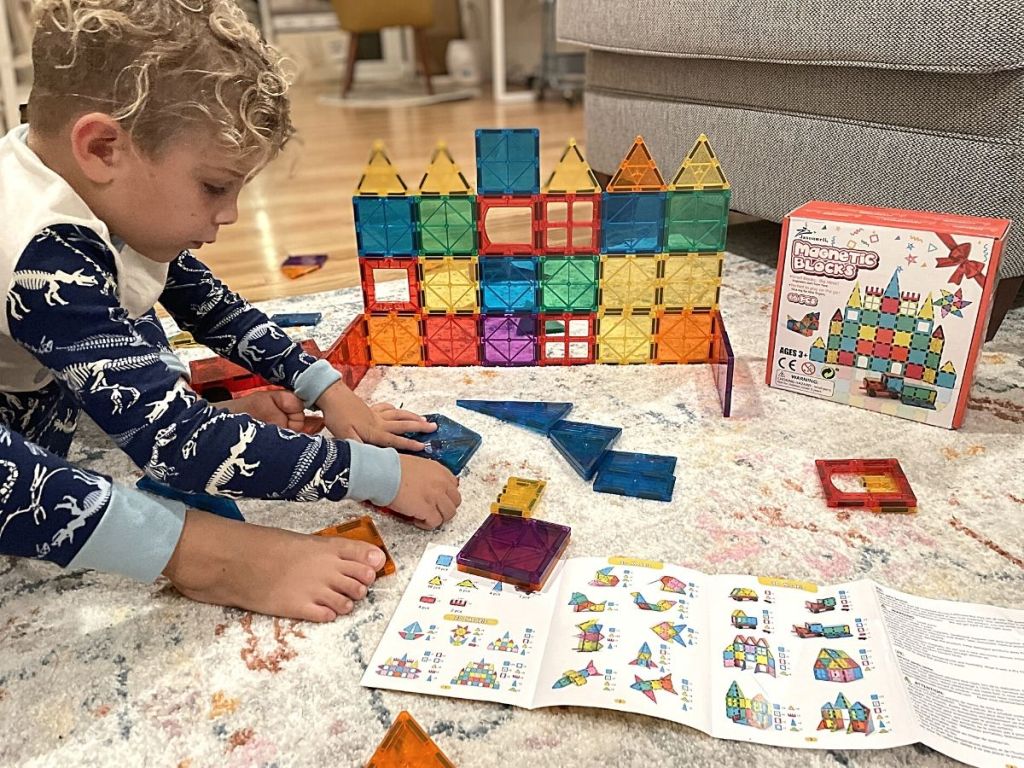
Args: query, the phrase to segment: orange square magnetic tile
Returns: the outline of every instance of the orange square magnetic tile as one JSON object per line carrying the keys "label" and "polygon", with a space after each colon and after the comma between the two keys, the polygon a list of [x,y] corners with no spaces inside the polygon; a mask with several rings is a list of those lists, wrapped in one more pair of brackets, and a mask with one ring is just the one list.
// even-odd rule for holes
{"label": "orange square magnetic tile", "polygon": [[371,359],[373,364],[396,365],[423,365],[422,342],[418,316],[389,313],[385,315],[367,315],[367,325]]}
{"label": "orange square magnetic tile", "polygon": [[714,330],[714,322],[712,313],[684,312],[658,314],[655,336],[656,348],[654,363],[680,363],[709,362]]}

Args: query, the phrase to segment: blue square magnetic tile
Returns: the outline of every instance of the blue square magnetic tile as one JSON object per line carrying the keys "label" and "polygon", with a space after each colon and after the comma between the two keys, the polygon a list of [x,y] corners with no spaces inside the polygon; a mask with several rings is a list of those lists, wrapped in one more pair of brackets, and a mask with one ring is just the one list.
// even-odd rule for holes
{"label": "blue square magnetic tile", "polygon": [[664,193],[612,193],[605,192],[602,196],[601,212],[602,220],[602,253],[656,253],[662,250],[664,219]]}
{"label": "blue square magnetic tile", "polygon": [[527,194],[538,194],[540,189],[539,174],[539,131],[535,129],[477,129],[476,134],[477,187],[479,194],[500,194],[504,195]]}
{"label": "blue square magnetic tile", "polygon": [[418,249],[415,204],[415,197],[365,197],[355,196],[353,201],[358,254],[366,257],[401,255],[417,255]]}
{"label": "blue square magnetic tile", "polygon": [[677,461],[676,457],[637,453],[608,451],[598,468],[594,486],[594,491],[662,501],[671,501],[675,482],[674,471]]}
{"label": "blue square magnetic tile", "polygon": [[481,304],[483,312],[517,313],[537,311],[537,266],[535,258],[527,258],[485,257],[479,261],[480,273]]}

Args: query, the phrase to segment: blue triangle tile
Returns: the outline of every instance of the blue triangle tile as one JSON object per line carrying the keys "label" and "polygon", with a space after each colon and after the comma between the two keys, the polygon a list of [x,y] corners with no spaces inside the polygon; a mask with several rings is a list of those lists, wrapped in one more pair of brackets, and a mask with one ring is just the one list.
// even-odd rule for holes
{"label": "blue triangle tile", "polygon": [[482,443],[482,437],[477,433],[441,414],[427,414],[424,418],[438,426],[437,430],[431,433],[410,432],[405,434],[405,437],[424,443],[426,447],[420,452],[400,450],[400,453],[432,459],[439,462],[455,475],[459,474]]}
{"label": "blue triangle tile", "polygon": [[558,422],[550,429],[548,436],[556,448],[582,478],[586,480],[592,479],[602,458],[621,433],[621,428],[563,420]]}
{"label": "blue triangle tile", "polygon": [[562,419],[572,408],[572,403],[561,402],[501,401],[479,400],[457,400],[456,404],[463,408],[494,417],[506,422],[546,435],[553,425]]}
{"label": "blue triangle tile", "polygon": [[594,491],[662,501],[671,501],[675,482],[674,471],[677,461],[676,457],[636,453],[608,451],[599,466],[594,484]]}
{"label": "blue triangle tile", "polygon": [[145,474],[135,485],[144,492],[182,502],[192,508],[218,515],[225,518],[244,522],[245,520],[236,503],[232,499],[203,493],[197,493],[182,491],[156,481]]}

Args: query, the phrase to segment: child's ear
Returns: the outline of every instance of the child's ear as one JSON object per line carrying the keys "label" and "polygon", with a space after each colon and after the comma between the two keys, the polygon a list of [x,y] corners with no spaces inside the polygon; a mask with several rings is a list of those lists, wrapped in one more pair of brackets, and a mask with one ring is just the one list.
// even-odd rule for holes
{"label": "child's ear", "polygon": [[113,180],[123,169],[132,151],[131,139],[116,120],[104,113],[95,112],[83,115],[76,120],[72,127],[70,136],[72,153],[83,174],[91,181],[97,184],[106,184]]}

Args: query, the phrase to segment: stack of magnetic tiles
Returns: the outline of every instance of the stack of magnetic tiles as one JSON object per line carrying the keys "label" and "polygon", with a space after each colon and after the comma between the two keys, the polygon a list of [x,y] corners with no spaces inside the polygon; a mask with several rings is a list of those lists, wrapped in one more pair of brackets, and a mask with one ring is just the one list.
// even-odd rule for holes
{"label": "stack of magnetic tiles", "polygon": [[[534,129],[476,130],[477,192],[473,190],[443,144],[438,146],[417,190],[409,190],[378,143],[353,198],[365,309],[365,343],[371,365],[545,365],[715,362],[728,342],[717,310],[730,195],[729,185],[705,136],[701,136],[668,185],[639,136],[604,192],[572,139],[542,191],[539,182],[539,132]],[[516,217],[524,224],[508,242],[493,224]]]}

